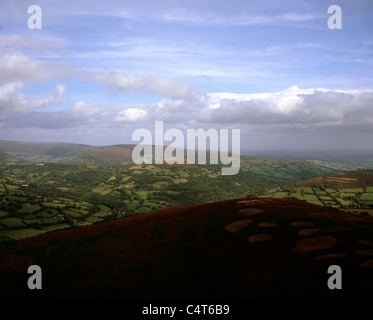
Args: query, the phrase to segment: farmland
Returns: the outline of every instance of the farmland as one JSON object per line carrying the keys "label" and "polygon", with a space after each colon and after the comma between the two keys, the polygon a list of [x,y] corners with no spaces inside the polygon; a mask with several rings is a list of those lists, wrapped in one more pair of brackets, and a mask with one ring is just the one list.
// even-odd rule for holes
{"label": "farmland", "polygon": [[260,197],[285,198],[301,200],[311,203],[339,209],[353,213],[373,216],[373,172],[351,172],[333,176],[327,176],[314,178],[285,187],[281,187],[272,189],[260,194]]}
{"label": "farmland", "polygon": [[219,166],[173,165],[87,165],[46,163],[0,162],[0,241],[16,240],[39,234],[67,228],[83,226],[163,208],[237,198],[272,188],[279,187],[322,174],[333,174],[334,170],[305,163],[247,158],[241,161],[241,171],[236,176],[221,176]]}

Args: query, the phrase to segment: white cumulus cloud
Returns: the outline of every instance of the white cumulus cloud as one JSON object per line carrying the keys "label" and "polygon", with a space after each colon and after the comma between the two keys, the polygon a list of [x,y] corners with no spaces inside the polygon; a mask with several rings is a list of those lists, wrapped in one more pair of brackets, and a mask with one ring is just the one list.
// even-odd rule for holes
{"label": "white cumulus cloud", "polygon": [[118,112],[118,113],[114,120],[118,122],[135,122],[145,120],[148,114],[146,110],[135,108],[129,108]]}
{"label": "white cumulus cloud", "polygon": [[61,62],[50,62],[34,59],[20,52],[6,49],[0,50],[0,82],[7,82],[20,81],[26,83],[55,79],[62,76],[69,76],[73,74],[73,69],[70,64]]}
{"label": "white cumulus cloud", "polygon": [[14,111],[18,112],[35,109],[38,109],[57,104],[62,102],[64,96],[66,92],[65,86],[60,84],[55,86],[54,91],[47,97],[43,99],[28,99],[26,95],[21,91],[24,87],[24,83],[17,81],[19,82],[13,82],[7,83],[0,87],[0,112],[10,111]]}

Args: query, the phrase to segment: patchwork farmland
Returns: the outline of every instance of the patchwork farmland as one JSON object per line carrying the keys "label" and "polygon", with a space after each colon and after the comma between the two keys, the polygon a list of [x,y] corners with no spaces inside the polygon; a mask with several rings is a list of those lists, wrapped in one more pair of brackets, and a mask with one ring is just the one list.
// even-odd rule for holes
{"label": "patchwork farmland", "polygon": [[302,200],[314,204],[335,208],[354,213],[373,216],[373,172],[350,172],[332,176],[328,176],[313,178],[290,186],[272,189],[261,194],[260,197],[280,198],[284,198]]}
{"label": "patchwork farmland", "polygon": [[237,176],[221,176],[219,166],[173,165],[103,165],[48,163],[0,162],[0,242],[16,240],[57,230],[88,225],[118,218],[171,207],[230,199],[245,196],[249,193],[254,194],[263,190],[285,185],[307,178],[323,174],[333,174],[336,170],[301,162],[295,162],[246,158],[242,160],[242,169]]}

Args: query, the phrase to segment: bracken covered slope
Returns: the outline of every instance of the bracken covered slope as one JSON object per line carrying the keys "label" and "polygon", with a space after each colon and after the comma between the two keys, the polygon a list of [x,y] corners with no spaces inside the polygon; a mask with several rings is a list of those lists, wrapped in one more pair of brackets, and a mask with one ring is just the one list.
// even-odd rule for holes
{"label": "bracken covered slope", "polygon": [[[174,299],[218,299],[305,298],[328,299],[348,298],[371,299],[373,295],[373,219],[349,214],[299,201],[261,198],[242,198],[220,202],[165,209],[94,225],[50,233],[19,241],[11,246],[0,248],[0,284],[2,298],[65,298]],[[27,286],[27,267],[32,264],[38,264],[43,270],[43,290],[29,290]],[[327,272],[329,265],[339,265],[342,270],[342,289],[330,290],[326,284],[330,276]]]}

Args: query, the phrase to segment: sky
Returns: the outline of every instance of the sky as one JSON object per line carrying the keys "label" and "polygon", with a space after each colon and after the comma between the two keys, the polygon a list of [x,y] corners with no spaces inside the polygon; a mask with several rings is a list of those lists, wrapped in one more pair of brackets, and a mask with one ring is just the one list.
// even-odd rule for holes
{"label": "sky", "polygon": [[[113,1],[76,0],[52,1],[0,0],[0,140],[70,142],[97,145],[106,145],[132,143],[132,132],[144,128],[154,132],[154,121],[163,121],[165,130],[175,128],[185,131],[190,128],[241,129],[241,151],[254,151],[373,150],[373,2],[369,0],[340,1],[310,0],[291,1],[287,0],[175,0]],[[330,5],[338,5],[341,9],[342,29],[330,29],[327,24],[335,12],[327,13]],[[41,29],[30,29],[28,22],[35,12],[27,13],[30,5],[38,5],[41,10]]]}

